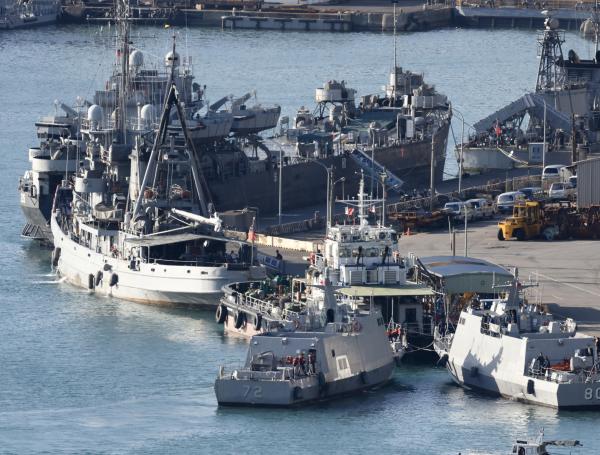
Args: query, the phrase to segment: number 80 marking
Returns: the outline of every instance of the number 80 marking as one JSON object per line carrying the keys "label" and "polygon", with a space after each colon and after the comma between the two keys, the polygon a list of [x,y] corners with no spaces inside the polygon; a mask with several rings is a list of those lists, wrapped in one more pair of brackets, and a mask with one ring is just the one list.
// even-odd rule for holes
{"label": "number 80 marking", "polygon": [[592,400],[594,397],[596,400],[600,400],[600,388],[595,389],[595,393],[594,394],[594,389],[590,388],[586,388],[585,391],[584,398],[587,400]]}

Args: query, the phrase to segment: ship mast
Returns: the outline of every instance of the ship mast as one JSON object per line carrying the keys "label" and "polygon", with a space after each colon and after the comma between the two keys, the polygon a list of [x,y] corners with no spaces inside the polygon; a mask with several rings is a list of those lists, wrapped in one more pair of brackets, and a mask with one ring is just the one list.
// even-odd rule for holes
{"label": "ship mast", "polygon": [[127,0],[118,0],[117,5],[116,17],[118,34],[118,50],[120,58],[120,75],[115,124],[119,142],[126,144],[126,109],[128,88],[129,66],[130,19],[129,18],[129,5]]}
{"label": "ship mast", "polygon": [[397,21],[396,10],[397,0],[392,0],[393,6],[393,27],[394,49],[394,65],[393,74],[394,79],[392,93],[392,106],[395,106],[396,100],[397,73]]}
{"label": "ship mast", "polygon": [[565,41],[564,36],[564,32],[558,29],[558,20],[549,16],[544,20],[544,29],[538,38],[540,62],[538,71],[536,87],[536,92],[543,92],[547,90],[554,90],[563,85],[563,78],[564,74],[559,70],[557,62],[563,61],[562,45]]}

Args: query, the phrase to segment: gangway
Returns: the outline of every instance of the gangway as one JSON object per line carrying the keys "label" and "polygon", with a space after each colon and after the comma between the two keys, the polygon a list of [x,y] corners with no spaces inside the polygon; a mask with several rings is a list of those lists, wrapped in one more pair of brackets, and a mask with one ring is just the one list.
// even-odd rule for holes
{"label": "gangway", "polygon": [[350,155],[357,165],[361,167],[368,176],[374,177],[379,181],[382,174],[386,175],[385,183],[388,190],[399,192],[404,184],[404,181],[392,173],[371,157],[363,150],[355,148]]}
{"label": "gangway", "polygon": [[[544,118],[544,96],[534,93],[530,93],[523,96],[478,122],[473,126],[477,133],[489,131],[498,124],[502,124],[511,119],[523,115],[526,111],[530,115],[540,119]],[[569,115],[559,111],[554,107],[553,103],[546,103],[546,111],[547,121],[549,125],[556,129],[561,129],[564,131],[570,131],[571,127],[571,120]]]}

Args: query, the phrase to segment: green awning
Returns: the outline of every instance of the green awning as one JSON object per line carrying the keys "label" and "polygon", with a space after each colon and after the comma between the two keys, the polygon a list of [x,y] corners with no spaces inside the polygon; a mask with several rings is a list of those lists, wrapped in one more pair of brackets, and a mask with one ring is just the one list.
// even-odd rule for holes
{"label": "green awning", "polygon": [[432,288],[415,284],[406,284],[408,285],[386,286],[352,286],[338,289],[337,292],[350,297],[384,297],[417,296],[430,296],[435,294]]}

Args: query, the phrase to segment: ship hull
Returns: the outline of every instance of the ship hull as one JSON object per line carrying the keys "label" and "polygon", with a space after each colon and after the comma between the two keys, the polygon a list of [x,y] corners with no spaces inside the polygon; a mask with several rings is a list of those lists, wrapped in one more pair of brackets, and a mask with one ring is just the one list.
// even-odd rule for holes
{"label": "ship hull", "polygon": [[253,269],[237,271],[222,267],[181,266],[141,263],[137,269],[130,269],[129,261],[98,253],[70,239],[60,228],[53,217],[51,224],[55,242],[55,249],[61,249],[56,267],[58,275],[71,285],[87,289],[94,293],[147,304],[189,306],[200,308],[217,308],[222,286],[235,281],[246,281],[255,277],[251,277]]}
{"label": "ship hull", "polygon": [[[461,367],[450,360],[447,364],[448,371],[454,382],[465,388],[530,404],[534,404],[559,409],[600,409],[600,383],[581,383],[561,384],[543,379],[534,378],[527,376],[519,376],[517,380],[511,380],[496,377],[478,372],[474,374],[472,370]],[[528,393],[528,381],[532,381],[534,393]]]}
{"label": "ship hull", "polygon": [[[360,167],[348,155],[339,155],[313,162],[303,162],[283,167],[282,192],[283,212],[323,204],[325,197],[327,182],[325,167],[333,167],[333,175],[336,180],[344,178],[344,182],[336,185],[334,189],[334,197],[340,198],[357,193],[360,176]],[[275,170],[230,177],[220,180],[209,180],[208,183],[216,209],[220,211],[233,210],[249,207],[257,207],[262,215],[277,213],[279,205],[279,186],[277,181],[278,175]],[[375,155],[375,159],[406,182],[402,188],[406,191],[416,188],[426,188],[430,187],[431,155],[431,144],[422,142],[378,150]],[[29,225],[36,226],[35,230],[43,233],[44,240],[51,245],[53,241],[49,225],[49,218],[21,195],[21,206]],[[443,175],[448,127],[444,126],[436,132],[435,148],[436,164],[434,173],[436,182],[442,181]],[[55,186],[49,192],[54,195]],[[52,198],[48,197],[49,204]]]}
{"label": "ship hull", "polygon": [[[463,156],[463,172],[468,173],[484,173],[490,171],[505,170],[509,170],[519,166],[525,166],[523,163],[529,162],[529,154],[527,150],[515,151],[507,151],[511,156],[511,158],[494,147],[481,147],[479,148],[464,148],[462,152]],[[566,165],[571,163],[571,151],[554,151],[546,154],[545,161],[545,165],[558,164]],[[455,153],[458,162],[460,162],[460,148],[456,148]],[[532,163],[532,165],[541,165],[541,163]]]}
{"label": "ship hull", "polygon": [[58,11],[56,13],[50,14],[45,14],[37,16],[31,18],[23,19],[19,17],[11,18],[5,18],[4,20],[0,20],[0,30],[4,29],[6,30],[22,28],[27,28],[41,26],[56,23],[60,15]]}
{"label": "ship hull", "polygon": [[[424,141],[377,149],[374,158],[381,165],[404,181],[403,191],[415,188],[422,189],[430,186],[432,145],[431,141]],[[435,158],[434,169],[434,179],[437,183],[442,180],[445,163],[448,135],[450,123],[448,119],[435,133],[433,145]]]}
{"label": "ship hull", "polygon": [[320,386],[317,377],[302,378],[298,380],[259,382],[252,380],[239,380],[218,378],[215,382],[215,391],[219,406],[251,406],[284,407],[297,406],[354,394],[384,385],[391,379],[396,363],[393,361],[378,368],[346,378],[328,382],[324,386]]}

